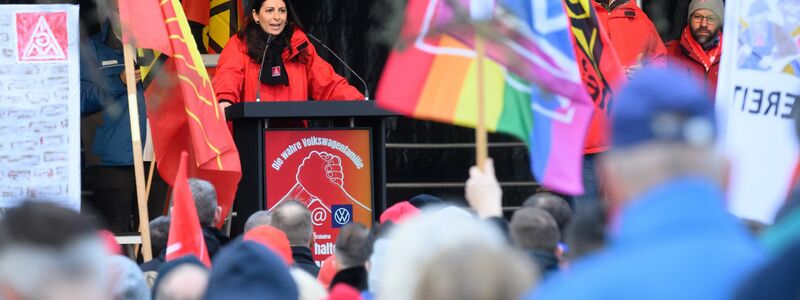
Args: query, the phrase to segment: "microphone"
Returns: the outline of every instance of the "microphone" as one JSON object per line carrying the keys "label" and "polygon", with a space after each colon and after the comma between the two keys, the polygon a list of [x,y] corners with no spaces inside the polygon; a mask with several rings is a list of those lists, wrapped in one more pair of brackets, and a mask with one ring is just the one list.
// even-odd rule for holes
{"label": "microphone", "polygon": [[368,87],[366,83],[361,76],[354,71],[348,64],[333,51],[324,43],[320,40],[311,34],[306,31],[306,35],[310,37],[315,41],[321,45],[329,52],[349,70],[349,72],[353,74],[364,86],[364,90],[365,100],[369,100],[369,92]]}
{"label": "microphone", "polygon": [[262,57],[259,71],[258,76],[258,82],[256,94],[256,102],[261,102],[260,89],[261,91],[261,79],[263,67],[265,59],[265,55],[274,36],[272,34],[268,34],[268,36],[265,48],[262,54]]}

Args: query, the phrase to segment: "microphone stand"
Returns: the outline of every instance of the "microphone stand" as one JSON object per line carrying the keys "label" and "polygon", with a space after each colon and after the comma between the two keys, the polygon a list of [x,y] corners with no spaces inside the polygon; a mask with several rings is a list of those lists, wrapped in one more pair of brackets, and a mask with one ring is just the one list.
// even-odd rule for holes
{"label": "microphone stand", "polygon": [[268,49],[273,38],[273,34],[268,34],[268,37],[266,45],[264,50],[262,54],[262,57],[259,71],[258,76],[258,84],[256,94],[256,102],[261,102],[261,97],[260,93],[261,87],[261,80],[263,67],[265,59],[265,55]]}

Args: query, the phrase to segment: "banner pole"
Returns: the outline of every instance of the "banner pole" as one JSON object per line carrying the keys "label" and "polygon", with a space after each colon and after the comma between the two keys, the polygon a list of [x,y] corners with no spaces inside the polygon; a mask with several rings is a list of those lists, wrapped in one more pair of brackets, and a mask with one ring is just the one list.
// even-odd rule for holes
{"label": "banner pole", "polygon": [[126,43],[123,48],[125,71],[128,95],[128,105],[130,120],[132,148],[133,152],[136,189],[140,228],[140,232],[142,241],[142,253],[144,261],[152,261],[149,221],[147,206],[142,149],[142,143],[140,134],[137,93],[137,83],[135,78],[134,63],[134,48],[130,43]]}
{"label": "banner pole", "polygon": [[488,142],[487,131],[485,123],[485,104],[484,81],[484,66],[485,48],[483,38],[478,34],[475,41],[475,45],[477,61],[477,115],[477,122],[475,130],[476,150],[476,162],[478,167],[482,170],[484,169],[485,162],[488,156]]}

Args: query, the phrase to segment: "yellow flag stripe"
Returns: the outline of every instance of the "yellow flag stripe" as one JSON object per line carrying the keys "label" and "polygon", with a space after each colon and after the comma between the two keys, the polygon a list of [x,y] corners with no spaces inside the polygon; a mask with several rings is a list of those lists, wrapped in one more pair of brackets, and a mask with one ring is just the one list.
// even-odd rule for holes
{"label": "yellow flag stripe", "polygon": [[217,154],[216,159],[219,170],[225,171],[221,160],[221,151],[217,148],[209,141],[204,129],[203,123],[201,121],[188,107],[185,107],[185,110],[188,116],[196,122],[201,130],[204,139],[207,145]]}

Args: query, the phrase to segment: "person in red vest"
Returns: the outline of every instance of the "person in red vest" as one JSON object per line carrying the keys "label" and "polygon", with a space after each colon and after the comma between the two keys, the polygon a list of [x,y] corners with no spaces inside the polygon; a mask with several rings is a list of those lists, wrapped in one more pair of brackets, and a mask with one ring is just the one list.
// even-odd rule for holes
{"label": "person in red vest", "polygon": [[645,65],[666,66],[667,62],[665,47],[652,22],[648,17],[637,5],[635,1],[627,0],[595,0],[593,4],[598,16],[598,20],[604,27],[626,73],[630,77],[640,68]]}
{"label": "person in red vest", "polygon": [[290,1],[286,0],[257,0],[251,2],[251,16],[242,29],[230,39],[220,55],[216,73],[212,81],[220,107],[225,108],[234,103],[256,101],[257,96],[263,101],[306,101],[310,98],[316,100],[362,100],[366,98],[344,78],[334,72],[332,66],[319,56],[303,30]]}
{"label": "person in red vest", "polygon": [[704,80],[704,86],[711,99],[715,97],[722,46],[722,35],[721,30],[723,26],[724,4],[721,0],[695,0],[690,3],[688,11],[688,23],[678,40],[671,41],[666,44],[669,66],[676,70],[685,70],[686,74]]}

